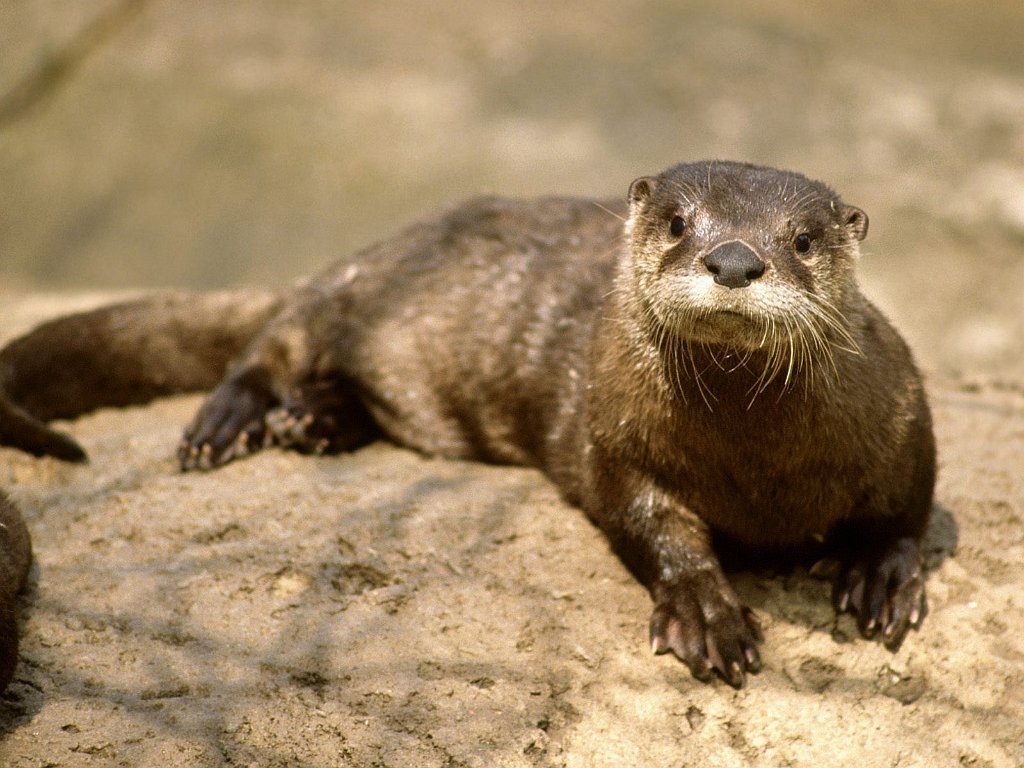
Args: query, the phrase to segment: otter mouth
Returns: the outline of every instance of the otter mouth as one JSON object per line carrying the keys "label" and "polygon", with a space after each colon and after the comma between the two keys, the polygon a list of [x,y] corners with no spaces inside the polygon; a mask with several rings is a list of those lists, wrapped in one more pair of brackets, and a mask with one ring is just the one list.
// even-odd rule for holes
{"label": "otter mouth", "polygon": [[775,345],[789,345],[791,334],[797,329],[793,323],[766,310],[762,307],[752,306],[747,302],[724,301],[682,304],[669,322],[679,340],[720,345],[739,351],[753,351]]}
{"label": "otter mouth", "polygon": [[764,279],[743,289],[730,289],[714,283],[707,275],[685,275],[664,283],[664,292],[655,298],[666,300],[659,307],[656,301],[652,309],[667,332],[681,342],[716,345],[744,352],[767,351],[773,356],[796,355],[802,358],[831,358],[834,348],[857,349],[841,315],[827,302],[809,293],[776,281],[766,283]]}
{"label": "otter mouth", "polygon": [[738,350],[762,348],[766,343],[769,335],[777,335],[781,329],[776,328],[774,334],[766,330],[769,326],[762,320],[749,314],[731,309],[711,312],[691,327],[686,335],[696,340],[723,344]]}
{"label": "otter mouth", "polygon": [[705,313],[699,324],[709,329],[741,333],[745,336],[755,329],[761,334],[766,324],[765,319],[756,314],[733,307],[715,307]]}
{"label": "otter mouth", "polygon": [[701,324],[709,330],[714,330],[721,334],[745,339],[750,336],[755,329],[759,331],[759,335],[763,335],[764,323],[746,313],[732,309],[711,312]]}

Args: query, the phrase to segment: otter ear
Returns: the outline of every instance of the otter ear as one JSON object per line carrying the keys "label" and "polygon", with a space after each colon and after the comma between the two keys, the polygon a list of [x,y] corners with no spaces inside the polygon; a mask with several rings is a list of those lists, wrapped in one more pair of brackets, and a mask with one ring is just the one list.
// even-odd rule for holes
{"label": "otter ear", "polygon": [[628,196],[628,201],[631,206],[641,205],[648,201],[657,185],[656,179],[650,177],[641,177],[634,180],[629,187]]}
{"label": "otter ear", "polygon": [[866,237],[868,229],[868,216],[863,210],[857,207],[848,205],[844,205],[841,212],[843,219],[843,224],[847,229],[858,241],[862,241]]}

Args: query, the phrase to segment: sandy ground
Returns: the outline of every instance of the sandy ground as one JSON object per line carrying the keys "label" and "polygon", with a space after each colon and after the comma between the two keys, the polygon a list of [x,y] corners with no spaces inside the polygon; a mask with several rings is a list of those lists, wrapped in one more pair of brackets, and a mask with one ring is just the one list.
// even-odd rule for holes
{"label": "sandy ground", "polygon": [[[38,557],[25,603],[23,659],[0,705],[0,764],[7,766],[620,766],[1019,766],[1024,764],[1024,576],[1018,567],[1024,556],[1024,385],[950,377],[930,382],[942,459],[936,507],[927,540],[931,615],[895,656],[858,638],[851,619],[834,617],[825,586],[802,573],[736,573],[733,580],[766,623],[765,668],[743,691],[695,682],[675,660],[650,655],[645,638],[650,599],[609,550],[601,535],[535,471],[432,460],[379,443],[340,457],[314,458],[272,451],[208,474],[178,474],[171,449],[200,398],[177,397],[142,408],[100,411],[67,425],[93,457],[90,465],[72,466],[0,450],[0,480],[24,509]],[[54,307],[53,298],[30,297],[4,305],[21,324]]]}
{"label": "sandy ground", "polygon": [[13,766],[697,766],[1007,767],[1024,765],[1024,148],[1024,9],[1018,0],[918,0],[889,4],[641,0],[523,0],[512,15],[505,4],[453,0],[338,3],[321,0],[231,0],[183,5],[172,0],[36,0],[0,6],[0,338],[10,338],[44,317],[93,303],[111,289],[270,283],[293,279],[443,204],[477,192],[622,195],[631,179],[681,160],[724,157],[793,168],[828,181],[872,217],[861,270],[864,285],[910,340],[929,379],[942,465],[928,549],[930,616],[896,656],[857,638],[852,622],[828,608],[828,587],[802,574],[737,573],[734,581],[767,625],[766,669],[742,691],[697,684],[679,664],[645,647],[650,601],[588,522],[533,471],[428,460],[381,444],[341,457],[313,459],[274,451],[204,476],[177,473],[172,448],[200,399],[180,397],[137,409],[100,411],[64,426],[90,450],[90,465],[69,466],[0,449],[0,483],[23,507],[38,557],[24,605],[23,660],[0,704],[0,766]]}

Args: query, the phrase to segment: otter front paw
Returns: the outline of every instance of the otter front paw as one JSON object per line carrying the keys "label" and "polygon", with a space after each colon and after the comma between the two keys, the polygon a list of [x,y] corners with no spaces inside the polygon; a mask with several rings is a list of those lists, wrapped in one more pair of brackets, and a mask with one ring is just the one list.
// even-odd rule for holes
{"label": "otter front paw", "polygon": [[835,576],[832,596],[835,609],[840,613],[848,611],[856,615],[859,630],[865,638],[872,639],[879,636],[885,647],[892,651],[898,650],[910,629],[921,625],[927,610],[923,576],[921,568],[917,540],[907,537],[898,539],[879,551],[848,554],[817,564],[811,573],[832,572]]}
{"label": "otter front paw", "polygon": [[263,377],[254,371],[241,376],[231,378],[218,386],[203,404],[191,425],[187,429],[178,449],[178,458],[182,470],[210,469],[263,448],[266,440],[265,416],[278,401]]}
{"label": "otter front paw", "polygon": [[760,624],[753,611],[740,603],[738,598],[721,576],[717,578],[702,572],[693,577],[656,585],[654,592],[656,605],[650,621],[650,636],[653,651],[658,654],[672,651],[690,670],[697,679],[708,683],[716,671],[727,683],[738,689],[744,685],[746,672],[756,673],[762,669],[758,646],[763,640]]}

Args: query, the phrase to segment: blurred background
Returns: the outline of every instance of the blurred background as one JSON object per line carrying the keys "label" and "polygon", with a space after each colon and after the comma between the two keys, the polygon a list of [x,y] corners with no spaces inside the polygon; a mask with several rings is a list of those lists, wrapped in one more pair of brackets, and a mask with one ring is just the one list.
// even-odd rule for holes
{"label": "blurred background", "polygon": [[9,0],[0,5],[0,298],[32,292],[135,289],[167,286],[200,288],[291,282],[445,204],[480,192],[622,196],[632,178],[683,160],[739,159],[791,168],[826,181],[871,216],[861,275],[867,291],[900,324],[927,368],[1024,377],[1024,4],[1018,0],[827,3],[671,2],[664,0],[523,0],[513,3],[397,0],[382,3],[309,0]]}

